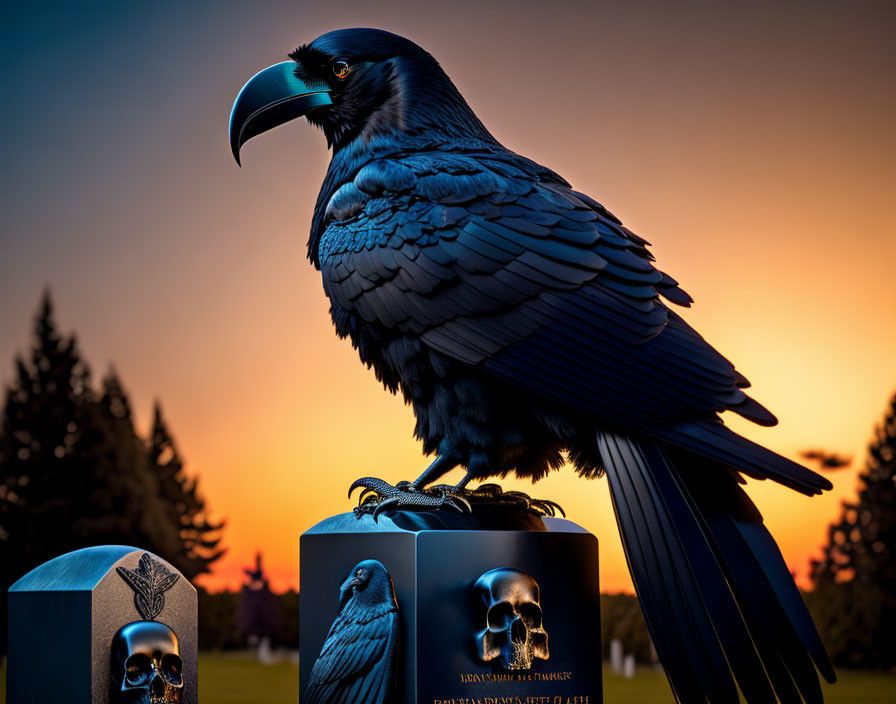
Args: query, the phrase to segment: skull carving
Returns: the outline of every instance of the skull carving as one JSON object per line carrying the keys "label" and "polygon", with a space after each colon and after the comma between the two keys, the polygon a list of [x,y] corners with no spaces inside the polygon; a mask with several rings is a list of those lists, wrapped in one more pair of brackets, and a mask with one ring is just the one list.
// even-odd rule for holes
{"label": "skull carving", "polygon": [[110,704],[178,704],[182,702],[184,682],[182,673],[183,663],[179,653],[178,639],[173,630],[166,625],[155,621],[139,621],[123,626],[113,638],[111,660],[112,688],[110,694]]}
{"label": "skull carving", "polygon": [[489,571],[480,576],[474,586],[474,591],[479,623],[484,627],[476,633],[476,644],[479,657],[486,662],[499,658],[500,666],[509,670],[524,670],[530,668],[534,658],[549,659],[548,636],[543,627],[539,585],[530,575],[520,570],[509,568],[497,568]]}

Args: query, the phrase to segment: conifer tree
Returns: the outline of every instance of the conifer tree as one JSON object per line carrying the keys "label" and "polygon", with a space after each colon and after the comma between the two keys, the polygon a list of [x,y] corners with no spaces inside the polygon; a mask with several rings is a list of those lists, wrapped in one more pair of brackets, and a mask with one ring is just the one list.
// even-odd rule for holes
{"label": "conifer tree", "polygon": [[[89,394],[89,369],[80,356],[74,336],[64,337],[56,329],[51,298],[48,290],[43,296],[35,319],[30,355],[15,357],[15,380],[6,390],[0,432],[0,584],[0,609],[6,614],[6,591],[13,581],[40,563],[77,546],[71,531],[71,522],[85,488],[85,459],[91,456],[90,414],[86,411],[85,401]],[[0,635],[5,652],[6,628]]]}
{"label": "conifer tree", "polygon": [[844,503],[840,520],[829,527],[828,540],[821,559],[813,563],[812,570],[815,590],[810,599],[828,648],[835,660],[847,665],[891,667],[896,665],[896,640],[892,637],[896,629],[896,396],[893,396],[883,422],[875,431],[874,439],[869,446],[865,469],[859,476],[858,501]]}
{"label": "conifer tree", "polygon": [[65,524],[85,488],[85,459],[91,457],[91,415],[86,407],[89,394],[89,371],[79,354],[74,336],[61,336],[56,329],[50,295],[45,292],[35,320],[32,346],[29,357],[18,356],[15,361],[16,378],[6,392],[0,437],[0,527],[5,537],[0,558],[7,587],[11,575],[26,571],[59,552],[71,544],[70,525]]}
{"label": "conifer tree", "polygon": [[[89,370],[78,350],[74,336],[61,335],[56,326],[50,294],[46,291],[36,314],[30,353],[15,359],[15,377],[6,390],[0,426],[0,614],[6,611],[6,589],[19,577],[43,562],[71,550],[99,544],[127,544],[146,549],[170,560],[190,579],[203,572],[224,552],[219,547],[221,525],[207,521],[205,504],[198,493],[196,483],[185,476],[182,462],[157,407],[151,438],[147,442],[135,432],[129,399],[114,368],[103,378],[101,393],[92,389]],[[0,653],[5,652],[5,629],[0,629]]]}
{"label": "conifer tree", "polygon": [[89,503],[91,509],[80,518],[84,526],[82,538],[90,544],[117,542],[146,548],[167,559],[178,554],[181,549],[178,524],[170,520],[157,476],[143,440],[137,434],[133,424],[130,401],[114,368],[107,373],[102,382],[102,396],[88,405],[91,413],[95,415],[93,445],[95,454],[100,455],[94,469],[93,494]]}
{"label": "conifer tree", "polygon": [[224,522],[214,523],[209,518],[204,499],[199,492],[197,477],[187,477],[182,459],[162,413],[161,406],[157,400],[154,407],[153,423],[148,446],[148,455],[158,478],[159,490],[168,518],[172,525],[178,526],[180,547],[177,553],[168,558],[189,578],[210,571],[210,565],[225,553],[219,546]]}

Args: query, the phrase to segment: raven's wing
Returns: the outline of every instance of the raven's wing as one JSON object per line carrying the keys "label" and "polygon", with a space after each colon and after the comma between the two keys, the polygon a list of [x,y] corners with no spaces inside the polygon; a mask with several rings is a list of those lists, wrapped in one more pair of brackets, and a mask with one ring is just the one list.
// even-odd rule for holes
{"label": "raven's wing", "polygon": [[325,288],[338,309],[354,312],[370,323],[419,336],[432,349],[486,370],[516,386],[592,414],[630,567],[652,634],[679,701],[737,702],[737,684],[749,702],[821,700],[812,658],[830,680],[834,676],[804,605],[774,542],[725,467],[776,480],[809,494],[831,486],[824,478],[733,433],[715,419],[718,411],[733,410],[758,422],[773,423],[774,417],[740,391],[747,381],[658,297],[689,303],[672,280],[654,267],[644,242],[592,200],[509,155],[424,153],[370,163],[332,197],[319,252]]}
{"label": "raven's wing", "polygon": [[780,702],[822,704],[823,698],[813,662],[830,683],[836,678],[810,615],[775,542],[763,524],[762,517],[731,474],[698,457],[655,442],[599,431],[598,442],[629,567],[655,647],[679,702],[739,702],[737,687],[749,704]]}
{"label": "raven's wing", "polygon": [[398,613],[394,603],[379,604],[372,608],[361,608],[351,600],[333,622],[318,658],[313,667],[302,700],[303,704],[383,704],[390,691],[397,641]]}
{"label": "raven's wing", "polygon": [[645,240],[632,233],[598,203],[572,189],[559,178],[512,153],[495,151],[482,153],[425,152],[372,161],[335,192],[328,203],[318,253],[326,291],[337,307],[357,313],[366,321],[417,335],[430,347],[456,359],[479,366],[514,385],[594,415],[602,424],[653,436],[733,466],[757,478],[770,477],[809,495],[831,485],[818,475],[735,434],[716,421],[716,413],[729,409],[761,424],[774,424],[775,418],[740,389],[749,385],[727,360],[659,300],[661,296],[685,306],[691,301],[672,278],[655,268]]}

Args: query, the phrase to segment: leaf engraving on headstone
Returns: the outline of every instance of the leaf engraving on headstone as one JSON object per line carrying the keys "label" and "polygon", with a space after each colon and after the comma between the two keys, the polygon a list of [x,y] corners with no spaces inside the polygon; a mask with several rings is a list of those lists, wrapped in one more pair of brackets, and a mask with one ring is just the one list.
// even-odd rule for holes
{"label": "leaf engraving on headstone", "polygon": [[136,570],[131,570],[122,566],[117,567],[117,572],[135,592],[134,600],[137,611],[144,620],[154,620],[163,610],[165,603],[165,593],[178,581],[179,575],[170,571],[161,563],[153,559],[145,552],[140,559]]}

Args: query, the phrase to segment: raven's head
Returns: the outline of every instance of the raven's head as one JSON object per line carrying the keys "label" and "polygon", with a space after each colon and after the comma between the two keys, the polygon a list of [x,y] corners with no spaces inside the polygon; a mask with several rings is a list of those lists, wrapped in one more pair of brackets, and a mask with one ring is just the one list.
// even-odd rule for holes
{"label": "raven's head", "polygon": [[377,560],[364,560],[356,565],[340,588],[340,610],[350,599],[354,598],[363,605],[369,606],[395,602],[394,590],[391,579],[385,567]]}
{"label": "raven's head", "polygon": [[248,139],[302,115],[323,129],[329,144],[336,152],[356,140],[368,140],[379,134],[444,134],[450,137],[475,137],[492,139],[451,81],[431,55],[412,42],[392,33],[373,29],[346,29],[328,33],[288,54],[292,60],[276,64],[255,75],[244,87],[236,99],[231,115],[230,128],[231,147],[238,162],[240,148]]}

